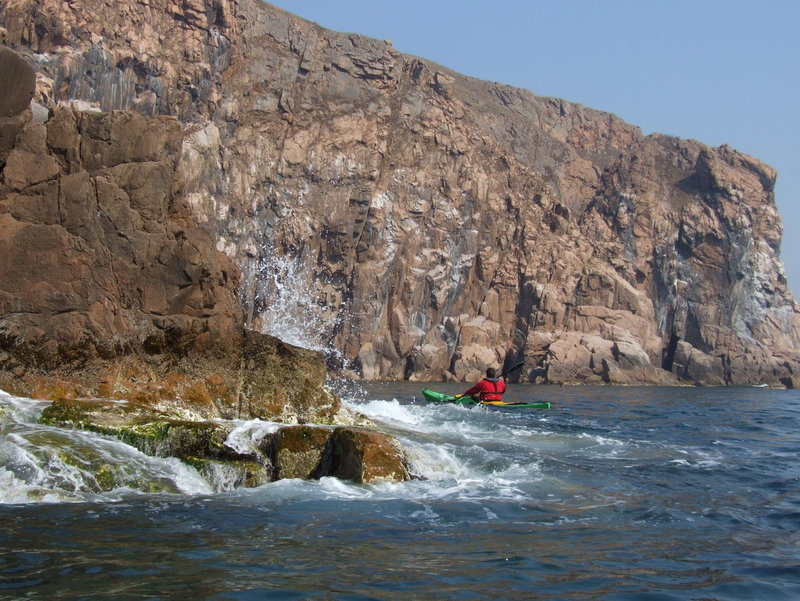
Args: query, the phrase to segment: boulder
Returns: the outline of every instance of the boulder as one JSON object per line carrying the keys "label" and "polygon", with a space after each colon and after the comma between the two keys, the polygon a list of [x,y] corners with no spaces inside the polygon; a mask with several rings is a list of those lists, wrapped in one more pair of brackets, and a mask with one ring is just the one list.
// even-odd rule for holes
{"label": "boulder", "polygon": [[3,93],[0,97],[0,120],[16,116],[29,108],[35,92],[36,84],[36,76],[34,71],[22,57],[11,49],[4,47],[0,47],[0,73],[2,73],[4,85]]}
{"label": "boulder", "polygon": [[324,473],[339,478],[363,483],[405,481],[411,479],[405,454],[396,439],[387,434],[362,428],[346,427],[338,427],[332,433],[329,454],[327,458]]}
{"label": "boulder", "polygon": [[322,471],[322,463],[331,438],[331,429],[309,426],[282,427],[270,441],[270,456],[274,457],[275,477],[279,479],[292,478],[309,479],[321,477]]}
{"label": "boulder", "polygon": [[713,357],[695,348],[690,344],[683,341],[678,343],[675,359],[674,370],[685,380],[700,384],[725,385],[723,359],[719,357]]}

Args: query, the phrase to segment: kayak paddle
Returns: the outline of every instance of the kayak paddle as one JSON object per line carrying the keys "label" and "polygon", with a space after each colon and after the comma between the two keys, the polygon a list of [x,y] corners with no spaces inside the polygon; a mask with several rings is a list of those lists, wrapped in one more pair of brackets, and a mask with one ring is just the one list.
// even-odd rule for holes
{"label": "kayak paddle", "polygon": [[508,374],[520,368],[524,365],[524,361],[518,363],[507,369],[502,372],[501,377],[505,377]]}

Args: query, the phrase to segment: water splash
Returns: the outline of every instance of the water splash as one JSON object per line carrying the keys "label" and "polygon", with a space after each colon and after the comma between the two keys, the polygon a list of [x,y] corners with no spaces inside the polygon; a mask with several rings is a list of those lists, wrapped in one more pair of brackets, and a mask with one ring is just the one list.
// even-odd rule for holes
{"label": "water splash", "polygon": [[252,454],[261,454],[260,447],[260,443],[265,437],[278,431],[281,425],[273,422],[264,422],[257,418],[252,420],[238,422],[234,429],[230,432],[224,444],[233,450],[243,455]]}
{"label": "water splash", "polygon": [[195,469],[174,458],[151,457],[114,438],[84,431],[63,429],[37,423],[41,412],[49,403],[16,397],[0,391],[0,503],[59,502],[79,502],[97,500],[118,500],[134,491],[182,494],[205,494],[214,492],[219,486],[201,477]]}
{"label": "water splash", "polygon": [[314,293],[311,280],[300,259],[285,255],[281,256],[267,249],[262,256],[252,263],[247,274],[248,286],[244,287],[251,297],[243,299],[247,313],[247,325],[256,330],[276,337],[289,344],[325,353],[330,350],[325,338],[328,328],[321,311],[323,303]]}
{"label": "water splash", "polygon": [[302,258],[288,255],[280,255],[267,247],[258,259],[254,260],[245,270],[246,285],[242,287],[245,297],[241,299],[245,308],[247,326],[259,332],[273,336],[287,343],[321,353],[325,359],[328,370],[334,377],[327,382],[327,387],[343,399],[363,399],[366,392],[352,379],[353,367],[342,351],[335,347],[334,340],[344,321],[349,318],[349,312],[345,306],[331,306],[326,300],[324,294],[315,283],[313,274]]}

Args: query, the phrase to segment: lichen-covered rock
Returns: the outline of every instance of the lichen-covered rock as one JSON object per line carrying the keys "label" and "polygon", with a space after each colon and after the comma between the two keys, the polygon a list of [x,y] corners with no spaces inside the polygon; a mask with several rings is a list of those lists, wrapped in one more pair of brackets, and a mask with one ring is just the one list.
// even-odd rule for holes
{"label": "lichen-covered rock", "polygon": [[331,429],[309,426],[288,426],[280,429],[271,439],[269,453],[274,458],[275,472],[276,479],[296,478],[305,479],[318,478],[325,474],[321,473],[323,461],[331,438]]}
{"label": "lichen-covered rock", "polygon": [[[254,454],[243,454],[226,445],[226,441],[234,426],[223,422],[195,421],[186,420],[184,411],[159,411],[139,402],[92,400],[58,400],[45,409],[40,419],[43,423],[64,427],[86,430],[116,437],[146,454],[161,457],[176,457],[194,467],[212,482],[222,482],[231,487],[262,485],[271,481],[273,472],[271,463]],[[220,472],[226,472],[225,477],[220,477]]]}
{"label": "lichen-covered rock", "polygon": [[269,453],[273,460],[276,478],[317,478],[331,476],[360,483],[407,481],[411,479],[406,455],[396,438],[372,429],[348,426],[327,427],[311,426],[290,426],[281,428],[269,441]]}
{"label": "lichen-covered rock", "polygon": [[79,399],[56,401],[45,409],[41,417],[42,423],[87,430],[116,436],[147,454],[158,456],[190,456],[227,459],[233,456],[232,451],[223,445],[231,428],[218,422],[183,420],[178,415],[156,410],[139,402]]}
{"label": "lichen-covered rock", "polygon": [[311,422],[331,424],[336,422],[341,406],[340,399],[324,387],[327,374],[325,363],[319,353],[286,344],[275,338],[246,330],[242,358],[244,365],[241,395],[246,405],[239,413],[252,417],[267,418],[277,421],[306,423]]}

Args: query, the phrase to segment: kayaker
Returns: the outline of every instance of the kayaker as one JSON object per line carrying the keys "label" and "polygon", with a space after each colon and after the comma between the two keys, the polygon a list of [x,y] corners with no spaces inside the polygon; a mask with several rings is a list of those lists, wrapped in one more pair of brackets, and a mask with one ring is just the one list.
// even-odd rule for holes
{"label": "kayaker", "polygon": [[480,381],[463,393],[463,396],[472,396],[480,401],[497,401],[502,400],[502,396],[506,389],[506,384],[502,376],[498,377],[494,368],[488,368],[484,379]]}

